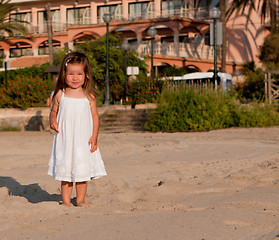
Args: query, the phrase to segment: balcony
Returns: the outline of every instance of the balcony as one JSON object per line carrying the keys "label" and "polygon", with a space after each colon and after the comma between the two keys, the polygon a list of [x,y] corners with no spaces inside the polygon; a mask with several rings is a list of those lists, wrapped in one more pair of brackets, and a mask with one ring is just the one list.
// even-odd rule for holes
{"label": "balcony", "polygon": [[[110,12],[112,19],[112,20],[121,21],[123,20],[123,6],[121,5],[117,5],[117,7],[112,11],[110,11]],[[101,23],[105,22],[103,20],[103,16],[100,16],[98,12],[97,21],[97,23]]]}
{"label": "balcony", "polygon": [[91,17],[84,17],[82,18],[75,18],[70,21],[68,21],[66,25],[68,26],[77,25],[87,25],[92,24],[92,20]]}
{"label": "balcony", "polygon": [[[179,43],[178,50],[176,50],[174,43],[164,43],[160,44],[154,44],[154,54],[156,55],[160,55],[174,57],[192,58],[201,59],[206,59],[213,60],[214,58],[214,50],[213,46],[209,46],[204,44],[200,44],[196,49],[193,45],[194,44],[186,43]],[[138,48],[136,44],[132,45],[131,44],[131,49],[136,51],[138,52],[140,57],[144,57],[146,54],[150,54],[151,52],[151,45],[149,44],[142,44],[138,46]],[[220,56],[218,56],[218,59],[220,59]]]}
{"label": "balcony", "polygon": [[[179,57],[201,59],[208,59],[213,60],[213,47],[207,45],[203,42],[197,48],[193,47],[193,44],[181,42],[177,44],[170,42],[159,43],[154,45],[154,54],[158,55],[174,57]],[[205,20],[209,19],[209,12],[207,8],[185,9],[184,8],[178,9],[174,9],[164,10],[159,14],[154,11],[154,3],[150,3],[146,11],[136,15],[129,15],[128,18],[133,21],[140,19],[149,20],[156,19],[181,18],[194,19]],[[69,26],[92,25],[94,20],[88,15],[78,18],[73,18],[68,21],[69,22],[63,23],[56,21],[52,21],[52,29],[53,33],[67,33],[68,28]],[[147,54],[150,54],[150,43],[142,42],[141,44],[137,43],[130,47],[138,52],[140,57],[142,57]],[[47,23],[45,22],[42,24],[38,24],[38,26],[34,26],[28,23],[26,26],[31,34],[47,34]],[[112,18],[116,21],[122,22],[128,20],[123,18],[123,9],[122,5],[118,5],[115,10]],[[95,21],[95,23],[102,23],[103,21],[102,17],[98,17]],[[16,33],[17,36],[23,36],[19,33]],[[44,54],[43,52],[40,54]]]}
{"label": "balcony", "polygon": [[[170,9],[161,11],[159,15],[154,11],[154,3],[149,3],[148,7],[147,7],[146,11],[133,14],[129,14],[128,19],[124,19],[123,14],[123,6],[119,4],[112,15],[112,19],[120,22],[130,20],[128,21],[145,20],[159,19],[174,18],[183,18],[194,19],[205,20],[209,19],[209,13],[208,8],[202,8],[188,9],[184,8],[178,9]],[[87,25],[94,24],[91,17],[87,16],[83,16],[85,17],[71,19],[64,23],[56,21],[52,21],[52,29],[53,33],[60,32],[66,32],[68,27],[74,25]],[[30,34],[42,34],[47,33],[47,22],[39,23],[36,27],[31,24],[24,24],[28,30]],[[97,23],[103,23],[102,16],[97,16]],[[15,32],[15,36],[22,36],[21,32]]]}
{"label": "balcony", "polygon": [[[162,19],[169,18],[187,18],[191,19],[208,20],[209,18],[209,12],[208,8],[201,8],[187,9],[189,8],[174,9],[162,10],[159,16],[158,15],[154,10],[153,3],[150,3],[150,4],[146,11],[138,13],[139,14],[130,14],[128,18],[130,20],[140,20],[138,19],[144,20],[157,19],[164,18]],[[116,19],[124,19],[120,17],[119,17]]]}
{"label": "balcony", "polygon": [[161,11],[161,13],[160,17],[163,18],[176,18],[174,17],[183,18],[194,19],[205,20],[209,19],[209,12],[208,8],[200,8],[190,9],[182,8],[180,9],[175,9],[165,10]]}

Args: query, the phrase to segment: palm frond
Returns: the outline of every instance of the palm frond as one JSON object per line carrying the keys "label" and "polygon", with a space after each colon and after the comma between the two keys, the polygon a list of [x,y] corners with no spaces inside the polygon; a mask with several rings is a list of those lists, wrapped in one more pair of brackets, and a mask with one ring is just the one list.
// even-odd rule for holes
{"label": "palm frond", "polygon": [[235,19],[240,15],[244,15],[247,11],[246,22],[246,27],[247,27],[252,11],[256,11],[255,2],[255,0],[234,0],[231,5],[228,9],[226,15],[227,20],[229,20],[232,16],[234,13],[234,19]]}
{"label": "palm frond", "polygon": [[11,0],[0,0],[0,31],[5,32],[10,36],[13,36],[15,31],[18,31],[24,35],[28,35],[28,29],[23,25],[29,24],[28,22],[19,20],[14,18],[11,18],[10,15],[11,12],[16,9],[16,5],[10,4]]}

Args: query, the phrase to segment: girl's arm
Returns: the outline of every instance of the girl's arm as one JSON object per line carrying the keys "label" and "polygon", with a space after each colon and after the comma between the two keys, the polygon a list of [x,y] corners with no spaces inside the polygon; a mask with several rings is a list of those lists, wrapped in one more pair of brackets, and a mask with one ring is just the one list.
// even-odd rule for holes
{"label": "girl's arm", "polygon": [[50,128],[54,130],[58,133],[59,133],[57,120],[57,116],[59,107],[59,104],[61,96],[61,91],[59,91],[54,97],[53,101],[52,102],[51,111],[49,117],[50,124]]}
{"label": "girl's arm", "polygon": [[94,96],[93,100],[90,100],[90,105],[92,117],[93,123],[93,130],[91,138],[89,140],[88,144],[91,145],[91,149],[90,150],[92,153],[97,150],[97,141],[99,129],[99,118],[97,108],[96,102],[96,98]]}

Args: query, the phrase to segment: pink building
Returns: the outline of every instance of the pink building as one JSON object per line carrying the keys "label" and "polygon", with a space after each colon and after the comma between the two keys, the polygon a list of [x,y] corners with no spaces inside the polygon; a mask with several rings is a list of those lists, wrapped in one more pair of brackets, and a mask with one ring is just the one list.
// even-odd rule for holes
{"label": "pink building", "polygon": [[[161,70],[168,65],[174,65],[178,67],[193,68],[199,71],[213,70],[213,48],[210,44],[209,24],[213,20],[209,19],[209,11],[206,0],[201,1],[201,4],[197,7],[198,0],[92,0],[74,0],[70,1],[60,0],[39,1],[33,0],[11,0],[19,7],[10,16],[31,23],[27,25],[31,35],[26,37],[19,34],[14,37],[9,37],[0,43],[0,51],[4,52],[6,59],[10,64],[11,68],[23,67],[42,64],[49,61],[48,50],[48,39],[47,28],[46,5],[50,3],[52,20],[53,42],[54,49],[66,47],[74,49],[77,44],[86,40],[98,38],[106,33],[106,26],[102,18],[104,13],[110,12],[113,18],[109,25],[109,33],[121,33],[121,37],[129,42],[131,49],[136,50],[140,56],[150,55],[150,43],[151,38],[148,34],[148,29],[153,26],[157,29],[154,45],[154,61],[155,71]],[[252,60],[259,64],[257,56],[259,47],[268,33],[267,29],[262,26],[258,15],[254,13],[246,30],[245,25],[246,20],[245,16],[237,18],[234,23],[231,19],[227,24],[228,47],[226,72],[231,73],[243,63]],[[199,35],[201,40],[197,46],[195,43],[195,38]]]}

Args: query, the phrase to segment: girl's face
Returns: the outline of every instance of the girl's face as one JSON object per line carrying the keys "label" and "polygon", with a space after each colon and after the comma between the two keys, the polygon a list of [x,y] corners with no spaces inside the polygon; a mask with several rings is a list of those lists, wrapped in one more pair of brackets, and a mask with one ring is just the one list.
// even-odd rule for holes
{"label": "girl's face", "polygon": [[85,81],[85,74],[83,64],[77,63],[73,63],[75,64],[68,64],[66,68],[66,83],[70,89],[77,89],[81,88]]}

